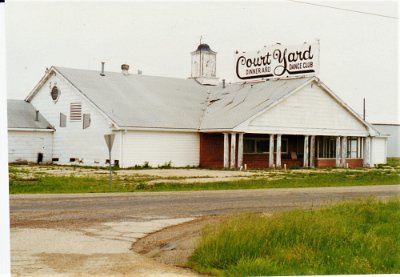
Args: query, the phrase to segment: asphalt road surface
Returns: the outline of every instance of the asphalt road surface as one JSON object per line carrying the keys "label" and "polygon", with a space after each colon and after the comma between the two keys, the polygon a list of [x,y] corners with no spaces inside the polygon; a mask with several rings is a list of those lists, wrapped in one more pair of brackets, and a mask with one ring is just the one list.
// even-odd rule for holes
{"label": "asphalt road surface", "polygon": [[302,208],[317,207],[324,204],[329,204],[341,200],[372,196],[383,198],[395,196],[400,196],[400,185],[384,185],[380,186],[339,187],[325,188],[266,189],[252,190],[210,191],[188,192],[121,193],[93,194],[33,195],[10,195],[10,205],[11,227],[38,227],[51,228],[89,225],[93,223],[125,221],[134,220],[138,218],[175,218],[194,217],[253,211],[260,211],[269,212],[294,208]]}

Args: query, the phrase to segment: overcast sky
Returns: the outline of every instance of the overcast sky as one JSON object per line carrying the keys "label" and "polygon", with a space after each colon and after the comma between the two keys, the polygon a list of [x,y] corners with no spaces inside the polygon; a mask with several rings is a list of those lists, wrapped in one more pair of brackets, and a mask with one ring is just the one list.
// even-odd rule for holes
{"label": "overcast sky", "polygon": [[[53,65],[65,67],[100,70],[100,61],[106,61],[106,71],[120,71],[120,65],[125,62],[131,66],[131,73],[140,69],[147,75],[186,78],[190,76],[190,52],[196,49],[201,37],[217,53],[217,76],[230,81],[234,80],[234,51],[253,51],[276,42],[291,45],[320,39],[320,73],[318,77],[357,112],[362,114],[362,98],[367,98],[367,120],[374,123],[400,123],[398,77],[398,20],[388,17],[398,17],[397,1],[356,2],[328,1],[312,3],[365,12],[359,13],[289,1],[247,2],[163,2],[154,3],[140,2],[6,2],[7,84],[9,99],[24,99],[44,74],[45,68]],[[374,13],[389,16],[383,17],[364,13]]]}

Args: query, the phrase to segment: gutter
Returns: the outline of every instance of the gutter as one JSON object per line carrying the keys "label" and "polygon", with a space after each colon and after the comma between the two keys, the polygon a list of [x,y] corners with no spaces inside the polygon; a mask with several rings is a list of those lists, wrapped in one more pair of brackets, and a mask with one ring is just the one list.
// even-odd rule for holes
{"label": "gutter", "polygon": [[56,130],[52,129],[44,129],[28,128],[14,128],[10,127],[12,128],[8,128],[8,131],[24,131],[41,132],[53,132]]}

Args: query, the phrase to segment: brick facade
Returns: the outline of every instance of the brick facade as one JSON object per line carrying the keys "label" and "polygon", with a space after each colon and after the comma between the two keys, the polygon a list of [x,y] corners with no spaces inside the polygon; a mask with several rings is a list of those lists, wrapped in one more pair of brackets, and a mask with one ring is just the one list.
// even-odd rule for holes
{"label": "brick facade", "polygon": [[349,168],[352,168],[363,167],[363,159],[347,159],[346,161],[348,164]]}
{"label": "brick facade", "polygon": [[[221,169],[223,167],[224,135],[221,133],[200,133],[200,167]],[[286,168],[297,167],[303,167],[303,154],[304,136],[284,135],[281,140],[287,140],[288,144],[288,148],[287,153],[282,153],[281,163],[283,168],[286,163]],[[243,154],[243,165],[246,165],[248,169],[265,168],[269,168],[269,154],[265,153],[258,153],[256,154]],[[315,158],[315,166],[323,168],[330,167],[335,167],[336,163],[335,159]],[[348,164],[349,168],[363,167],[363,159],[347,159],[346,161]],[[269,135],[251,134],[245,134],[243,139],[250,138],[269,138]],[[236,144],[236,152],[237,154],[238,142],[238,138]],[[229,152],[230,150],[230,134],[229,136]],[[293,159],[291,153],[295,154]],[[237,157],[236,155],[236,168],[237,166]],[[276,162],[276,155],[273,160]],[[229,161],[230,159],[230,153],[229,155]]]}
{"label": "brick facade", "polygon": [[223,168],[224,135],[220,133],[213,134],[207,133],[200,133],[200,167],[213,168]]}
{"label": "brick facade", "polygon": [[[336,160],[334,159],[323,159],[321,158],[316,160],[316,167],[324,168],[331,167],[336,167]],[[346,159],[346,163],[348,163],[348,167],[351,168],[363,167],[363,159]]]}
{"label": "brick facade", "polygon": [[336,165],[336,159],[328,159],[318,158],[320,159],[316,159],[315,164],[316,167],[327,168],[331,167],[335,167]]}

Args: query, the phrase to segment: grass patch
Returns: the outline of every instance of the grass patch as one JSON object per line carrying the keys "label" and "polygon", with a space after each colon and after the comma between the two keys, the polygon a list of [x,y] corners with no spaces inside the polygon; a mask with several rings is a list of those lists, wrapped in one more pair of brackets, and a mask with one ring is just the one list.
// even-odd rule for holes
{"label": "grass patch", "polygon": [[387,158],[387,165],[389,166],[396,167],[400,167],[400,158],[392,157],[391,158]]}
{"label": "grass patch", "polygon": [[220,276],[298,275],[359,274],[383,274],[400,272],[400,199],[394,199],[384,202],[372,199],[341,203],[333,207],[316,210],[301,210],[276,214],[269,216],[257,214],[250,214],[232,217],[216,226],[207,226],[204,230],[199,244],[189,261],[187,265],[200,272]]}
{"label": "grass patch", "polygon": [[69,176],[38,176],[38,177],[23,179],[10,179],[10,194],[21,193],[67,193],[100,192],[104,192],[108,191],[107,182],[107,178],[78,177]]}
{"label": "grass patch", "polygon": [[[96,193],[109,192],[109,180],[108,176],[89,177],[65,176],[51,176],[40,174],[35,174],[34,177],[28,178],[10,178],[9,189],[11,194],[24,193]],[[113,192],[127,192],[140,191],[143,187],[146,181],[147,181],[153,177],[132,176],[130,177],[125,177],[113,176]]]}
{"label": "grass patch", "polygon": [[311,173],[289,172],[280,176],[279,178],[257,178],[226,182],[227,181],[200,183],[175,183],[171,182],[163,183],[158,183],[148,187],[148,190],[164,191],[195,190],[216,190],[249,189],[274,188],[289,188],[312,187],[352,186],[367,185],[400,184],[400,175],[395,171],[373,170],[375,171],[358,171]]}
{"label": "grass patch", "polygon": [[[400,184],[400,176],[398,170],[388,169],[375,169],[371,170],[351,170],[329,171],[324,170],[316,171],[282,171],[272,172],[267,177],[261,175],[248,179],[233,181],[226,181],[199,183],[187,183],[177,182],[182,177],[162,177],[169,180],[161,183],[156,183],[150,182],[160,178],[156,176],[135,174],[123,176],[120,176],[117,171],[113,173],[113,192],[122,192],[159,191],[185,191],[251,189],[274,188],[324,187],[341,186],[377,185]],[[78,176],[73,172],[69,172],[67,176],[54,175],[41,171],[29,172],[24,168],[10,167],[10,193],[73,193],[96,192],[108,192],[108,171],[93,173],[84,176]]]}

